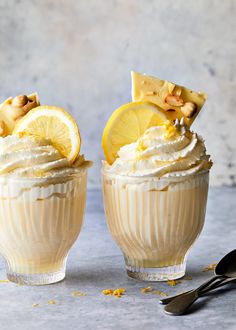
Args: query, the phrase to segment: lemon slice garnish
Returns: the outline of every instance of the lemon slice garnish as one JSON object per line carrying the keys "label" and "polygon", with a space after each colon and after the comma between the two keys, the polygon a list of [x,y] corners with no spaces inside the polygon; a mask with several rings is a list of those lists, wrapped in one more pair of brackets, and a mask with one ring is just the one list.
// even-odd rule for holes
{"label": "lemon slice garnish", "polygon": [[150,127],[160,125],[165,122],[167,118],[163,111],[157,106],[151,103],[147,102],[132,102],[122,106],[115,110],[109,119],[105,127],[103,134],[102,141],[102,145],[106,159],[109,164],[113,163],[117,157],[117,153],[121,147],[127,144],[134,142]]}
{"label": "lemon slice garnish", "polygon": [[81,141],[78,127],[75,121],[71,115],[63,109],[58,107],[52,106],[40,106],[31,110],[21,119],[17,123],[13,131],[13,134],[18,134],[22,136],[32,136],[38,139],[45,139],[49,141],[63,156],[67,158],[69,162],[73,162],[79,154]]}

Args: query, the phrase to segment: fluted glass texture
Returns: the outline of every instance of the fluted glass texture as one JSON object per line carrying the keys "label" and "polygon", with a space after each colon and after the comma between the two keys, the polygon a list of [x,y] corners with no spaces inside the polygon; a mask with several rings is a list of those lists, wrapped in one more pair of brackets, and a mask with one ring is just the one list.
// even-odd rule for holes
{"label": "fluted glass texture", "polygon": [[119,246],[124,254],[128,275],[137,278],[145,280],[165,280],[178,278],[184,275],[186,258],[188,252],[203,228],[204,223],[208,190],[209,175],[208,171],[186,177],[168,178],[147,177],[143,178],[136,178],[109,174],[104,170],[102,174],[102,179],[105,211],[108,226],[113,238]]}
{"label": "fluted glass texture", "polygon": [[82,226],[86,197],[87,171],[83,170],[80,174],[73,176],[58,179],[54,181],[42,184],[38,183],[37,179],[32,180],[28,179],[14,179],[0,178],[0,252],[6,260],[7,268],[7,275],[9,279],[15,282],[26,284],[46,284],[56,282],[63,279],[65,275],[66,260],[69,251],[79,234]]}

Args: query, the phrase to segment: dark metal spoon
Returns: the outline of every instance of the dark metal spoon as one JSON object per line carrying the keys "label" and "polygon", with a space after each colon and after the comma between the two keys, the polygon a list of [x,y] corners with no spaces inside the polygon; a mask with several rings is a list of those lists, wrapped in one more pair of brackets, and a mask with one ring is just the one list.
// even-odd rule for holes
{"label": "dark metal spoon", "polygon": [[222,258],[218,264],[215,269],[215,276],[206,282],[196,289],[187,292],[179,295],[176,297],[170,297],[170,302],[166,305],[164,309],[167,314],[174,315],[180,315],[185,313],[188,309],[200,296],[203,291],[211,284],[214,289],[214,283],[217,283],[216,287],[222,284],[223,286],[223,281],[229,283],[229,281],[225,281],[226,279],[230,279],[230,281],[234,281],[236,278],[236,249],[235,249]]}
{"label": "dark metal spoon", "polygon": [[[223,278],[218,278],[217,282],[215,277],[213,278],[211,278],[211,282],[208,280],[205,282],[199,287],[198,286],[199,295],[202,295],[207,292],[215,288],[222,283],[224,283],[225,279]],[[195,289],[191,289],[191,290],[184,292],[178,294],[170,297],[164,298],[159,300],[159,303],[163,305],[166,305],[178,297],[184,295],[193,291],[195,291]]]}
{"label": "dark metal spoon", "polygon": [[[199,286],[198,291],[202,294],[220,286],[224,285],[230,282],[232,282],[236,280],[233,276],[229,276],[229,274],[226,277],[224,273],[224,268],[223,270],[221,269],[222,265],[225,261],[225,259],[231,258],[236,252],[235,253],[236,250],[234,250],[222,258],[220,262],[218,264],[215,270],[215,274],[216,276],[207,281],[201,285],[201,290]],[[180,296],[191,292],[193,289],[177,295],[159,300],[160,303],[164,305],[168,304],[170,302],[176,298]],[[229,273],[231,272],[230,268],[228,273]],[[233,263],[233,267],[235,268],[235,266]],[[226,281],[225,277],[228,279]],[[232,271],[235,272],[235,270]]]}
{"label": "dark metal spoon", "polygon": [[[236,277],[234,278],[218,278],[218,280],[212,283],[201,289],[199,289],[199,296],[201,296],[210,291],[218,288],[232,282],[236,282]],[[176,298],[183,295],[191,292],[195,290],[196,289],[191,289],[191,290],[184,292],[181,293],[171,297],[165,298],[159,300],[159,303],[163,305],[166,305],[172,301]]]}

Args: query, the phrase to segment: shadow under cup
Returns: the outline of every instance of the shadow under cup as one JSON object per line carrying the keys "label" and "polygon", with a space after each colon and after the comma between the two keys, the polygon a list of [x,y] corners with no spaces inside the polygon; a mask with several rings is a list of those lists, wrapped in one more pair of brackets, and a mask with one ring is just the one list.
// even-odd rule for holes
{"label": "shadow under cup", "polygon": [[17,283],[29,285],[40,285],[54,283],[61,280],[65,277],[66,263],[69,250],[79,235],[82,225],[86,200],[87,170],[85,169],[77,174],[58,178],[50,179],[43,183],[39,179],[19,178],[15,179],[5,176],[0,177],[0,251],[6,262],[7,272],[7,276],[9,280]]}
{"label": "shadow under cup", "polygon": [[152,177],[141,178],[116,175],[109,173],[103,169],[102,172],[102,180],[105,212],[108,226],[113,238],[119,246],[123,252],[128,275],[133,278],[149,281],[162,281],[180,278],[185,275],[186,263],[186,258],[189,250],[200,233],[204,224],[209,182],[209,171],[203,171],[196,174],[183,177],[162,178]]}

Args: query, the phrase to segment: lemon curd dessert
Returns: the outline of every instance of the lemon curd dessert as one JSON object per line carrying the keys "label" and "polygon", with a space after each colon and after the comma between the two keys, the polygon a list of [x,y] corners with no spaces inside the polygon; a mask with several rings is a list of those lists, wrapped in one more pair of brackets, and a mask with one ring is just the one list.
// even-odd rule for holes
{"label": "lemon curd dessert", "polygon": [[187,255],[189,250],[201,231],[204,223],[208,190],[209,170],[213,164],[207,154],[203,139],[197,134],[191,131],[190,127],[205,102],[206,97],[204,93],[198,93],[186,88],[167,81],[134,72],[132,72],[132,102],[124,105],[115,110],[105,126],[102,140],[102,144],[106,160],[103,162],[102,175],[105,214],[111,234],[123,252],[128,275],[136,279],[155,281],[170,280],[182,277],[185,273]]}
{"label": "lemon curd dessert", "polygon": [[78,127],[71,115],[61,108],[50,106],[40,106],[38,97],[36,93],[28,96],[21,95],[8,99],[0,105],[0,251],[6,262],[8,279],[16,283],[32,285],[48,284],[62,280],[65,276],[66,263],[68,252],[78,236],[82,226],[86,196],[87,170],[91,163],[85,160],[83,155],[80,155],[81,140]]}

